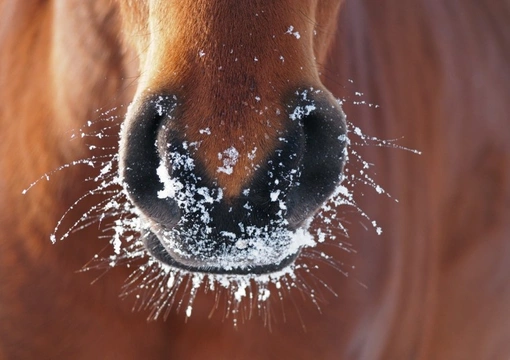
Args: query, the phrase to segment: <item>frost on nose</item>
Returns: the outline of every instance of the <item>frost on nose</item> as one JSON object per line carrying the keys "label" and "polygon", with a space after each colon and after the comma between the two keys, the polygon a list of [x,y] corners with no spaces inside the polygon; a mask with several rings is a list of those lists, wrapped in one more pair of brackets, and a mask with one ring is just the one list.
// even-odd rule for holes
{"label": "frost on nose", "polygon": [[[235,198],[225,199],[222,188],[214,184],[200,168],[193,156],[193,147],[186,142],[174,141],[167,145],[166,160],[162,160],[157,170],[160,182],[163,187],[158,193],[158,197],[166,199],[178,205],[181,216],[177,224],[172,228],[153,231],[164,249],[172,259],[173,265],[197,270],[246,272],[251,270],[277,266],[296,256],[301,247],[312,245],[313,241],[304,230],[294,231],[288,229],[283,195],[291,183],[278,178],[276,162],[272,160],[258,171],[265,174],[264,186],[254,185],[245,189]],[[221,154],[224,166],[218,169],[234,173],[238,152],[232,147]]]}
{"label": "frost on nose", "polygon": [[[169,124],[163,126],[156,145],[160,159],[156,170],[160,189],[156,196],[170,205],[176,204],[180,215],[173,227],[148,226],[174,265],[197,270],[239,272],[267,268],[273,269],[296,257],[302,247],[313,246],[314,241],[307,231],[310,219],[339,183],[344,160],[345,140],[345,126],[343,114],[334,104],[329,103],[320,90],[298,92],[293,108],[289,105],[287,124],[284,130],[280,131],[274,147],[254,168],[254,173],[235,196],[225,196],[224,188],[218,180],[217,173],[242,179],[244,173],[239,161],[241,154],[237,146],[232,145],[217,152],[217,168],[212,172],[203,164],[209,160],[199,157],[202,141],[190,141]],[[214,136],[215,129],[208,127],[198,131],[200,135]],[[254,147],[248,158],[256,151]]]}
{"label": "frost on nose", "polygon": [[[247,272],[256,269],[262,272],[288,265],[289,259],[293,261],[303,247],[312,246],[314,242],[307,229],[315,213],[333,192],[341,180],[345,160],[346,134],[344,115],[339,106],[325,90],[309,88],[293,92],[272,111],[268,110],[253,118],[254,125],[227,123],[221,118],[209,120],[208,127],[194,117],[198,114],[196,109],[180,103],[176,96],[151,95],[128,122],[123,137],[123,172],[126,190],[132,201],[141,210],[148,235],[149,251],[168,263],[195,271]],[[247,107],[243,119],[248,123],[250,111]]]}

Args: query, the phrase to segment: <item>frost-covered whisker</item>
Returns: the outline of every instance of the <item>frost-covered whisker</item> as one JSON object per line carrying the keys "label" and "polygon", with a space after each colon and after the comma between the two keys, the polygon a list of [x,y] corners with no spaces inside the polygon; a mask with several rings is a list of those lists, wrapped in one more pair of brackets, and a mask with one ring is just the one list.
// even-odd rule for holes
{"label": "frost-covered whisker", "polygon": [[[41,181],[45,180],[49,181],[51,176],[52,176],[63,170],[79,165],[86,165],[90,167],[95,168],[105,163],[105,161],[112,160],[116,155],[113,154],[111,155],[94,156],[86,159],[77,160],[67,164],[62,165],[55,169],[43,175],[38,179],[32,183],[26,188],[22,192],[24,195],[31,189]],[[89,181],[90,179],[85,179],[85,181]]]}
{"label": "frost-covered whisker", "polygon": [[397,144],[397,142],[403,139],[387,139],[383,140],[376,137],[364,135],[359,127],[350,124],[350,128],[349,131],[358,136],[359,142],[352,143],[354,144],[352,145],[367,146],[386,147],[408,151],[419,155],[422,153],[417,150],[402,146]]}

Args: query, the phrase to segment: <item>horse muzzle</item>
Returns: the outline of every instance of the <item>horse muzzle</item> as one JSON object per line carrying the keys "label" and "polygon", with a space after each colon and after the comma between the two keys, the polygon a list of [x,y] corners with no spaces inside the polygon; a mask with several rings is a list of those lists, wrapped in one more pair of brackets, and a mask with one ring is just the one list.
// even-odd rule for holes
{"label": "horse muzzle", "polygon": [[[314,244],[313,240],[306,230],[313,216],[341,182],[347,144],[345,116],[337,102],[324,90],[300,90],[283,100],[285,115],[280,117],[277,135],[272,141],[273,147],[259,152],[256,161],[250,163],[250,169],[238,165],[239,159],[246,151],[244,139],[228,138],[228,134],[218,134],[229,147],[221,153],[213,154],[202,151],[203,137],[220,132],[213,122],[202,132],[190,134],[181,120],[191,109],[175,94],[151,94],[134,103],[122,130],[120,158],[120,171],[123,184],[129,198],[139,211],[144,225],[143,242],[150,254],[167,265],[195,272],[233,274],[261,274],[279,271],[293,263],[302,248]],[[229,184],[218,180],[217,173],[229,174],[237,181],[235,194],[228,188]],[[222,165],[212,172],[209,161],[219,161]]]}

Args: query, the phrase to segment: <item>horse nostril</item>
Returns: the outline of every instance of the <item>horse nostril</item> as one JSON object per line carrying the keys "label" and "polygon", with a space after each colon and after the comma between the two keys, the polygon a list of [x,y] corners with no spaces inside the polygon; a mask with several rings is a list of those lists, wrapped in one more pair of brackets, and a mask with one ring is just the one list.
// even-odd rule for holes
{"label": "horse nostril", "polygon": [[346,158],[346,149],[347,143],[345,115],[337,101],[326,91],[309,89],[297,93],[298,97],[289,103],[289,117],[299,128],[303,137],[297,182],[290,190],[287,197],[287,218],[291,227],[297,228],[319,208],[334,191],[341,181],[343,169]]}
{"label": "horse nostril", "polygon": [[125,189],[130,199],[149,221],[163,228],[172,228],[177,222],[180,216],[180,212],[176,202],[166,196],[161,196],[161,192],[165,190],[161,180],[162,174],[158,170],[161,165],[161,158],[158,148],[158,136],[161,128],[165,126],[173,117],[177,105],[174,97],[165,96],[152,96],[144,101],[134,114],[129,118],[123,128],[121,136],[120,155],[120,171]]}

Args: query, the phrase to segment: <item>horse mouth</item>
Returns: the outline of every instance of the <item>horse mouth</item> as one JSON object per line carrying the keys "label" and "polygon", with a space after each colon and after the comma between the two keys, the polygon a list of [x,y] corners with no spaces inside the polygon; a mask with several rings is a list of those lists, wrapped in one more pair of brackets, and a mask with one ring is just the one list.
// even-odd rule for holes
{"label": "horse mouth", "polygon": [[[175,240],[172,235],[164,235],[160,232],[157,233],[147,229],[143,235],[143,243],[150,255],[163,264],[187,272],[223,275],[250,275],[255,276],[276,273],[292,266],[298,257],[302,247],[309,245],[312,238],[303,231],[292,233],[288,231],[283,231],[278,234],[267,234],[266,238],[250,239],[241,239],[234,243],[227,244],[223,243],[219,245],[207,240],[195,241],[187,247],[182,247],[183,239]],[[269,238],[273,239],[272,244],[268,244]],[[275,244],[274,238],[278,239]]]}

